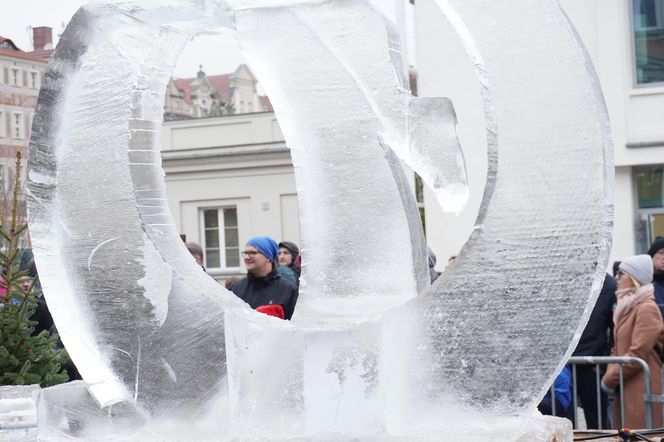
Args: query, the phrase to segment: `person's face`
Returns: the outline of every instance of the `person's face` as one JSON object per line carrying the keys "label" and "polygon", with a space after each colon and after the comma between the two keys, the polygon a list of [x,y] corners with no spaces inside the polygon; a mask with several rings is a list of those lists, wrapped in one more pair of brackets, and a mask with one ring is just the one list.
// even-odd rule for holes
{"label": "person's face", "polygon": [[279,250],[278,255],[278,259],[279,265],[289,265],[292,263],[293,257],[290,251],[284,247],[280,247]]}
{"label": "person's face", "polygon": [[635,287],[634,283],[628,274],[621,270],[619,270],[617,274],[617,285],[618,289],[626,289]]}
{"label": "person's face", "polygon": [[192,256],[194,257],[196,262],[199,266],[203,267],[203,257],[197,254],[196,254]]}
{"label": "person's face", "polygon": [[246,244],[242,253],[245,266],[248,272],[258,276],[263,276],[271,270],[270,260],[256,249],[252,246]]}
{"label": "person's face", "polygon": [[654,254],[653,258],[653,263],[654,271],[657,272],[664,272],[664,248],[659,250]]}

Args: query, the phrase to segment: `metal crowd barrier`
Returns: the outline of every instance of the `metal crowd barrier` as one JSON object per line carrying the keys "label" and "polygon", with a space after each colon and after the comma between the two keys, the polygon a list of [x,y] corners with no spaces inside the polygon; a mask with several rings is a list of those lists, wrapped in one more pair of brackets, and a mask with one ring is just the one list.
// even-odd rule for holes
{"label": "metal crowd barrier", "polygon": [[[573,392],[572,403],[574,414],[574,428],[578,429],[577,390],[577,382],[576,369],[577,365],[595,365],[598,424],[602,430],[602,421],[600,365],[615,363],[620,365],[619,380],[620,410],[620,426],[625,427],[624,419],[625,415],[624,406],[624,387],[623,366],[626,364],[637,364],[641,366],[641,371],[638,375],[644,376],[644,392],[645,414],[646,424],[647,428],[653,428],[653,402],[664,402],[664,396],[660,395],[652,395],[650,372],[648,365],[644,360],[635,357],[615,356],[605,356],[601,357],[589,356],[570,357],[568,364],[572,365],[572,374]],[[552,411],[555,416],[555,393],[552,385],[551,391],[552,393]],[[662,369],[662,392],[664,392],[664,366]]]}

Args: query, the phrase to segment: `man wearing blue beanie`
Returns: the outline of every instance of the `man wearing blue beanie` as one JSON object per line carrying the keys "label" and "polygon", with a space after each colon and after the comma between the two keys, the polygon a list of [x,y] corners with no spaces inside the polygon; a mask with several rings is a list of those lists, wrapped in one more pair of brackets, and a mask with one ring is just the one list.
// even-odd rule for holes
{"label": "man wearing blue beanie", "polygon": [[249,239],[246,243],[242,255],[247,272],[247,276],[231,284],[229,289],[241,299],[247,303],[254,309],[270,315],[290,320],[293,314],[298,296],[298,291],[296,287],[280,277],[277,271],[275,262],[278,252],[278,245],[273,239],[267,236],[256,236]]}

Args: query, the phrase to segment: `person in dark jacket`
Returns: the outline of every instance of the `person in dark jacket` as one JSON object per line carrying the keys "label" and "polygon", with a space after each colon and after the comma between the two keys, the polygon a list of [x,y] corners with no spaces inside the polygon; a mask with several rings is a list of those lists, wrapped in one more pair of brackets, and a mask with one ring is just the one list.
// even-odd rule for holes
{"label": "person in dark jacket", "polygon": [[[606,274],[603,285],[590,317],[579,342],[572,356],[605,356],[609,354],[612,346],[613,326],[613,308],[616,302],[616,294],[617,285],[612,275]],[[576,369],[576,375],[577,393],[583,410],[588,429],[599,429],[597,399],[597,378],[595,365],[578,365]],[[608,398],[605,392],[600,391],[601,407],[600,411],[602,428],[608,428],[607,414]]]}
{"label": "person in dark jacket", "polygon": [[664,318],[664,237],[656,237],[649,250],[648,253],[652,258],[653,262],[653,270],[654,270],[652,283],[655,291],[655,301],[658,306]]}
{"label": "person in dark jacket", "polygon": [[293,315],[299,292],[295,286],[281,278],[277,271],[276,264],[278,245],[274,240],[266,236],[256,236],[247,241],[242,254],[247,272],[247,276],[231,284],[229,289],[252,308],[264,313],[290,320]]}
{"label": "person in dark jacket", "polygon": [[283,241],[278,244],[278,266],[277,270],[282,277],[299,288],[300,268],[294,264],[299,256],[299,249],[296,244],[288,241]]}
{"label": "person in dark jacket", "polygon": [[430,277],[430,282],[433,283],[441,274],[441,272],[436,271],[435,266],[437,262],[437,258],[434,252],[431,247],[427,247],[428,264]]}

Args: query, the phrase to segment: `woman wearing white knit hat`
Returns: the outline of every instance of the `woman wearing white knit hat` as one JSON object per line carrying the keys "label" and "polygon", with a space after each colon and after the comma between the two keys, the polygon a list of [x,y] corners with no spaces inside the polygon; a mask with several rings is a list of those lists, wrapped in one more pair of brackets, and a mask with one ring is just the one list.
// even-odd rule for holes
{"label": "woman wearing white knit hat", "polygon": [[[614,323],[614,347],[611,355],[637,357],[642,359],[649,365],[652,394],[661,394],[661,374],[662,362],[659,356],[664,345],[664,325],[660,311],[654,299],[654,289],[652,284],[653,272],[652,258],[648,255],[637,255],[626,259],[620,263],[617,279],[618,289],[616,293],[617,302],[613,317]],[[625,414],[624,419],[624,427],[646,429],[643,373],[639,364],[626,364],[623,369],[624,388],[623,393]],[[608,394],[615,394],[620,382],[620,365],[610,363],[602,380],[602,387]],[[662,411],[661,404],[656,404],[653,408],[653,424],[655,428],[662,427]],[[614,407],[615,415],[613,423],[616,428],[623,426],[620,419],[620,396],[616,395]]]}

